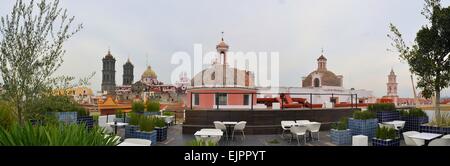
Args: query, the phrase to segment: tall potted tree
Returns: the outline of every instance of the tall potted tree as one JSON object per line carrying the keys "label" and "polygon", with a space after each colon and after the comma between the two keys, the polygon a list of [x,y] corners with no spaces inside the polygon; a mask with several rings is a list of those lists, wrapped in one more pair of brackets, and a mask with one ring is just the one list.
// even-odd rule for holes
{"label": "tall potted tree", "polygon": [[392,45],[399,54],[400,58],[409,64],[411,73],[416,75],[418,78],[417,87],[422,89],[422,95],[427,98],[435,97],[435,119],[441,119],[440,110],[440,98],[441,90],[450,86],[450,69],[449,65],[450,47],[450,30],[449,26],[450,18],[450,7],[443,7],[440,0],[425,0],[425,6],[422,13],[428,21],[427,25],[422,26],[420,30],[416,33],[415,42],[410,46],[407,45],[397,27],[392,24],[389,26],[392,33],[387,36],[392,39]]}

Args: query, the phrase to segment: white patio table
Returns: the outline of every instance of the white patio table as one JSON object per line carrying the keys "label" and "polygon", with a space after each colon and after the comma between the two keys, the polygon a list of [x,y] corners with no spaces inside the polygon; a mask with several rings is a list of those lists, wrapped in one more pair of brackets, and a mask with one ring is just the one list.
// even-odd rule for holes
{"label": "white patio table", "polygon": [[123,127],[128,125],[128,123],[118,122],[108,122],[110,123],[106,123],[106,124],[115,128],[114,133],[115,134],[117,134],[117,128],[119,127]]}
{"label": "white patio table", "polygon": [[391,121],[389,122],[383,122],[383,124],[394,125],[396,129],[402,129],[404,126],[406,122],[404,121]]}
{"label": "white patio table", "polygon": [[442,136],[442,134],[426,133],[418,133],[420,134],[416,134],[409,137],[417,139],[425,140],[425,145],[426,145],[432,140],[441,136]]}

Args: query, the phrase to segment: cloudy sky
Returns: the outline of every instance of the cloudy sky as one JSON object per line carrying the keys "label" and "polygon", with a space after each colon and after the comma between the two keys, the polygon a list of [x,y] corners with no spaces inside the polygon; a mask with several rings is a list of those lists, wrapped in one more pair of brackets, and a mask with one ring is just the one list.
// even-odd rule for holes
{"label": "cloudy sky", "polygon": [[[135,80],[139,79],[146,66],[148,54],[148,62],[158,74],[160,81],[170,82],[171,73],[177,66],[169,63],[174,52],[183,51],[193,54],[193,46],[196,42],[203,45],[205,51],[213,50],[221,37],[220,32],[225,31],[225,39],[233,51],[280,52],[280,85],[285,86],[300,86],[301,78],[316,69],[316,59],[320,56],[322,47],[328,60],[328,68],[337,74],[343,75],[345,88],[352,88],[373,90],[376,96],[383,96],[386,92],[387,76],[392,67],[398,75],[399,92],[402,97],[412,97],[412,90],[408,66],[400,61],[395,53],[386,51],[390,46],[390,41],[387,37],[389,23],[394,23],[402,32],[407,42],[412,42],[417,31],[426,21],[420,12],[424,4],[423,0],[257,0],[131,0],[79,0],[75,1],[63,0],[62,5],[69,10],[69,14],[76,16],[75,22],[83,24],[85,28],[64,45],[66,49],[65,61],[58,74],[70,75],[78,77],[84,77],[95,71],[97,73],[91,82],[93,90],[101,90],[101,60],[109,48],[117,59],[116,68],[116,84],[122,84],[122,66],[129,57],[135,66]],[[0,5],[0,15],[5,15],[11,10],[14,0],[1,0]],[[445,90],[442,95],[450,97],[450,90]],[[443,0],[446,6],[450,5],[450,0]]]}

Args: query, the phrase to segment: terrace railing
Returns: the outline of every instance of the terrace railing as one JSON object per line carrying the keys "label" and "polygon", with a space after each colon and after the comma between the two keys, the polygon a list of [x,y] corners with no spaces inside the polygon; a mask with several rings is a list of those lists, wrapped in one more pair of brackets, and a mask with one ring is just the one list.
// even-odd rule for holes
{"label": "terrace railing", "polygon": [[[241,92],[222,92],[218,91],[220,92],[191,92],[189,101],[190,105],[190,110],[194,110],[194,107],[193,98],[195,94],[200,94],[198,95],[205,94],[213,94],[216,96],[219,94],[229,94],[246,95],[250,95],[250,110],[253,111],[254,109],[254,100],[255,96],[262,95],[276,95],[280,96],[281,100],[281,104],[280,109],[284,111],[284,95],[288,95],[293,96],[293,95],[300,96],[309,96],[309,107],[305,107],[307,108],[314,109],[313,104],[313,96],[331,96],[332,99],[336,96],[350,96],[350,107],[353,108],[358,108],[359,101],[358,98],[358,94],[351,94],[331,93],[253,93],[249,92],[245,93]],[[216,103],[216,110],[220,110],[220,105]],[[214,100],[216,100],[215,97]]]}

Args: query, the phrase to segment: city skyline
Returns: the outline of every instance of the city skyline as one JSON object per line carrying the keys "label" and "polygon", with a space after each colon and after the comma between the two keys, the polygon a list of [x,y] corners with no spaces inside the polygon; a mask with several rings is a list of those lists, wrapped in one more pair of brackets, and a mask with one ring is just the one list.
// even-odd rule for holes
{"label": "city skyline", "polygon": [[[62,6],[68,9],[69,14],[76,17],[75,23],[83,23],[85,28],[65,44],[67,52],[64,63],[56,75],[68,75],[80,78],[96,72],[90,87],[96,91],[101,89],[101,59],[106,55],[109,48],[116,59],[116,85],[122,85],[122,65],[130,58],[135,67],[134,72],[134,81],[139,80],[146,67],[148,54],[148,63],[158,73],[158,79],[166,83],[170,83],[171,71],[178,66],[170,63],[171,55],[178,51],[193,52],[193,45],[197,43],[203,44],[205,51],[213,51],[221,36],[222,31],[226,32],[225,39],[233,51],[274,51],[280,54],[280,86],[301,86],[302,78],[316,68],[316,59],[320,56],[322,47],[328,60],[329,69],[344,76],[344,87],[348,88],[365,89],[374,91],[374,95],[379,97],[386,94],[387,76],[393,67],[398,77],[400,97],[413,97],[408,64],[400,62],[396,53],[387,51],[391,42],[386,36],[389,32],[388,24],[392,22],[397,25],[403,33],[408,43],[412,42],[416,32],[427,20],[416,11],[423,9],[423,1],[379,1],[371,0],[362,2],[354,0],[340,1],[306,1],[268,0],[258,1],[258,6],[253,5],[254,1],[239,2],[235,1],[155,1],[138,1],[126,2],[101,0],[87,3],[68,1],[62,1]],[[14,2],[2,1],[0,5],[0,13],[3,17],[10,11]],[[443,96],[450,96],[450,91],[447,89],[442,92]],[[443,4],[448,5],[450,1],[446,0]]]}

